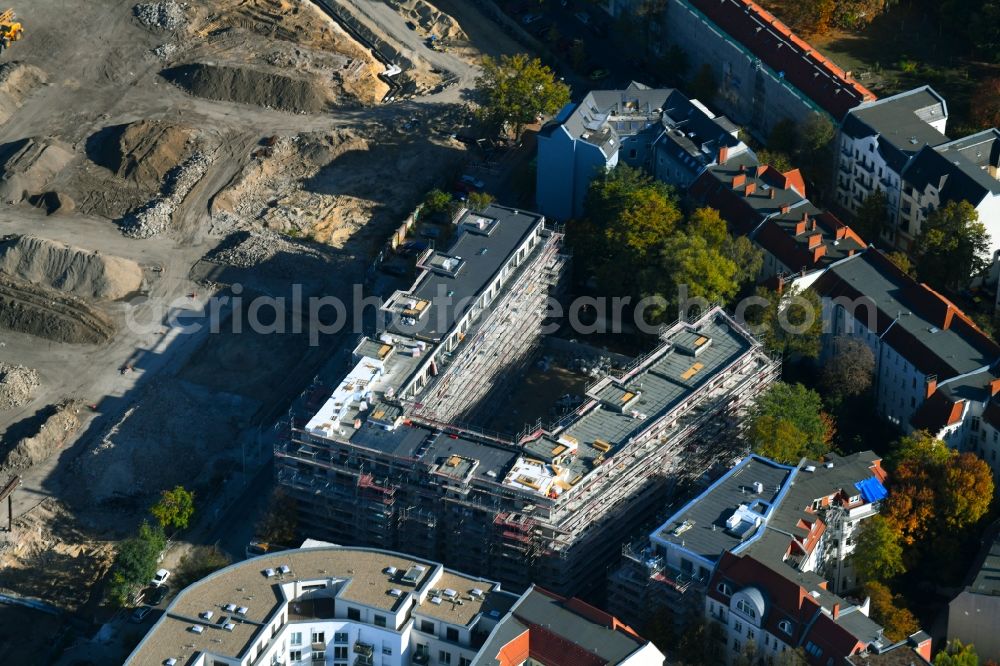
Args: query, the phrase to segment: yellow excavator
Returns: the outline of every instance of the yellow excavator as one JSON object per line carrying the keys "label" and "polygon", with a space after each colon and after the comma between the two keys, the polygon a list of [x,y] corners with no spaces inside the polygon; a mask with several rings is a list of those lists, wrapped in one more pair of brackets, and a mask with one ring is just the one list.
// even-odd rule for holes
{"label": "yellow excavator", "polygon": [[9,9],[0,14],[0,52],[10,47],[12,42],[20,40],[23,36],[24,31],[21,23],[17,21],[13,9]]}

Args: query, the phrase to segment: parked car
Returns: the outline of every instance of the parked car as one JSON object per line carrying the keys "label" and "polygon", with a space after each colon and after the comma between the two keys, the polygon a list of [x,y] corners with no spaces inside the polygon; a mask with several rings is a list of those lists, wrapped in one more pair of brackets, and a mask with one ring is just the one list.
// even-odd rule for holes
{"label": "parked car", "polygon": [[461,182],[465,183],[472,186],[476,189],[483,189],[485,185],[484,181],[473,176],[468,174],[466,174],[461,176]]}
{"label": "parked car", "polygon": [[160,585],[152,590],[147,599],[149,605],[154,607],[162,603],[170,591],[170,587],[167,585]]}
{"label": "parked car", "polygon": [[154,587],[158,587],[164,584],[171,576],[171,571],[161,568],[155,574],[151,581],[151,583]]}
{"label": "parked car", "polygon": [[135,608],[129,619],[130,622],[138,624],[143,622],[153,609],[149,606],[143,606]]}

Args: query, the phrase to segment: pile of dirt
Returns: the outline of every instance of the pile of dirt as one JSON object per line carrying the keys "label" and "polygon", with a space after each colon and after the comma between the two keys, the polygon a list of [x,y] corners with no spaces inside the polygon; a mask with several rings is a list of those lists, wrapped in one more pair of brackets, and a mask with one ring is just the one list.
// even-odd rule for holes
{"label": "pile of dirt", "polygon": [[154,191],[159,189],[168,173],[190,156],[195,147],[195,130],[191,127],[154,120],[141,120],[115,129],[120,130],[117,141],[108,157],[107,165],[118,177]]}
{"label": "pile of dirt", "polygon": [[112,338],[115,332],[115,326],[107,316],[79,298],[48,288],[26,282],[0,274],[0,328],[17,331],[59,342],[75,344],[98,344],[106,342]]}
{"label": "pile of dirt", "polygon": [[171,171],[166,178],[166,184],[162,193],[139,210],[127,216],[121,221],[122,231],[126,236],[143,239],[152,237],[168,228],[173,220],[173,213],[207,172],[212,160],[206,153],[196,152],[184,162]]}
{"label": "pile of dirt", "polygon": [[147,28],[166,30],[173,30],[185,25],[187,18],[183,6],[170,0],[153,3],[138,4],[133,8],[133,12],[137,19]]}
{"label": "pile of dirt", "polygon": [[418,25],[429,34],[443,41],[459,41],[466,42],[468,38],[456,20],[449,15],[439,10],[424,0],[387,0],[401,15]]}
{"label": "pile of dirt", "polygon": [[[323,167],[343,155],[352,152],[366,152],[369,148],[369,141],[352,130],[342,129],[329,133],[306,133],[292,137],[283,137],[266,141],[266,145],[257,150],[228,188],[213,199],[211,211],[216,221],[216,230],[224,235],[233,230],[233,225],[220,224],[228,220],[242,220],[253,221],[249,228],[265,228],[288,234],[309,234],[313,226],[330,216],[334,203],[331,198],[302,189],[301,181],[312,177]],[[240,229],[249,227],[236,225]]]}
{"label": "pile of dirt", "polygon": [[38,372],[22,365],[16,365],[0,361],[0,410],[10,409],[22,406],[30,401],[40,382]]}
{"label": "pile of dirt", "polygon": [[234,65],[216,65],[201,63],[192,63],[167,69],[161,72],[162,77],[194,95],[203,98],[258,106],[296,113],[318,114],[328,109],[332,101],[332,93],[315,77],[295,75]]}
{"label": "pile of dirt", "polygon": [[0,199],[17,203],[33,194],[47,190],[48,183],[72,161],[74,156],[70,147],[54,139],[27,138],[0,146]]}
{"label": "pile of dirt", "polygon": [[0,272],[35,284],[42,285],[85,298],[116,300],[140,290],[143,280],[143,271],[136,262],[122,258],[103,254],[36,237],[11,235],[0,239]]}
{"label": "pile of dirt", "polygon": [[81,410],[85,407],[81,401],[68,401],[54,408],[45,419],[41,421],[36,432],[21,439],[8,448],[5,443],[5,449],[0,460],[0,473],[7,474],[27,469],[46,460],[57,452],[66,444],[71,441],[82,425]]}
{"label": "pile of dirt", "polygon": [[196,488],[207,483],[213,473],[211,463],[221,458],[239,460],[241,453],[239,446],[234,446],[241,423],[235,421],[236,415],[252,415],[258,403],[234,394],[216,392],[173,378],[164,378],[150,385],[141,398],[101,438],[97,445],[74,461],[80,499],[98,503],[112,501],[117,498],[149,495],[178,484]]}
{"label": "pile of dirt", "polygon": [[56,191],[48,191],[28,196],[28,202],[35,207],[44,210],[47,215],[72,212],[75,208],[75,202],[71,197],[64,193]]}
{"label": "pile of dirt", "polygon": [[47,77],[44,71],[35,66],[16,61],[0,64],[0,123],[6,122],[22,104],[24,100],[36,89],[47,82]]}

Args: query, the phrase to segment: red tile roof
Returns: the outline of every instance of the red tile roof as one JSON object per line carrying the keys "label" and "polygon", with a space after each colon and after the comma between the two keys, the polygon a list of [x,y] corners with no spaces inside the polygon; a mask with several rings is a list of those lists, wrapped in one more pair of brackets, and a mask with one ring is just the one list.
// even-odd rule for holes
{"label": "red tile roof", "polygon": [[783,74],[786,80],[839,122],[849,110],[863,102],[876,100],[876,95],[852,79],[850,74],[823,56],[810,45],[795,35],[790,29],[761,7],[750,0],[687,0],[696,8],[773,70]]}

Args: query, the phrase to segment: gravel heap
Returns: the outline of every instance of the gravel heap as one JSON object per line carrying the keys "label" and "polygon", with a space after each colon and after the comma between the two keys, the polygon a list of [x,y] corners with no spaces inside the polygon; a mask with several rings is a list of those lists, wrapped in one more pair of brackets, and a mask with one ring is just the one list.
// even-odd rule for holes
{"label": "gravel heap", "polygon": [[152,50],[152,52],[159,60],[169,60],[178,50],[178,45],[174,43],[165,43]]}
{"label": "gravel heap", "polygon": [[21,365],[14,365],[0,361],[0,410],[16,408],[28,403],[39,385],[39,376],[36,371]]}
{"label": "gravel heap", "polygon": [[135,15],[143,25],[149,28],[172,30],[179,28],[186,22],[186,18],[183,6],[171,0],[140,4],[136,5],[133,10]]}
{"label": "gravel heap", "polygon": [[129,215],[122,222],[122,232],[129,237],[143,239],[151,237],[161,232],[169,226],[176,208],[205,174],[212,160],[203,152],[196,152],[184,162],[176,167],[167,177],[167,185],[161,195],[153,200],[137,212]]}

